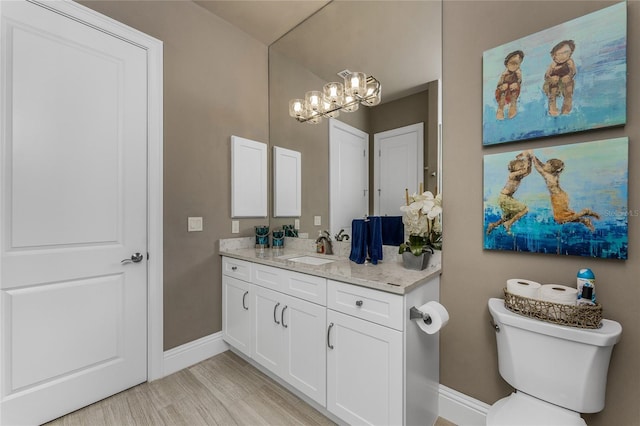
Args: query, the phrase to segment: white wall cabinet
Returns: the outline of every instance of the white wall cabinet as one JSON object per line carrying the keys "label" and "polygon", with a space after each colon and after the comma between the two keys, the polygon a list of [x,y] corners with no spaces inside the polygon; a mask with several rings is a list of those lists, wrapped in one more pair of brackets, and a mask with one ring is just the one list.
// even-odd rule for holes
{"label": "white wall cabinet", "polygon": [[267,144],[235,136],[231,136],[231,216],[235,218],[244,217],[267,217]]}
{"label": "white wall cabinet", "polygon": [[301,217],[301,154],[300,152],[278,147],[274,147],[273,154],[274,192],[274,217]]}

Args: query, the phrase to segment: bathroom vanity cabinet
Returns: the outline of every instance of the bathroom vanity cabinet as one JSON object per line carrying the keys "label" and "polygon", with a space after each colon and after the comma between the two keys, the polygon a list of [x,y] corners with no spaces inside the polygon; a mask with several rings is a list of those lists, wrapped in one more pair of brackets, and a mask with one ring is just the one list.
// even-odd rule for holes
{"label": "bathroom vanity cabinet", "polygon": [[[324,303],[326,292],[326,279],[224,257],[223,265],[223,337],[229,344],[321,405],[326,405],[326,353],[324,345],[326,314]],[[304,299],[291,294],[303,295]],[[314,303],[305,299],[309,299],[322,304]],[[242,276],[244,281],[235,277]]]}
{"label": "bathroom vanity cabinet", "polygon": [[397,425],[402,424],[433,424],[437,416],[438,382],[438,336],[422,333],[409,319],[410,306],[419,306],[429,300],[437,300],[439,295],[439,273],[402,295],[338,280],[349,263],[324,268],[318,267],[306,268],[289,262],[280,267],[274,259],[253,259],[249,256],[223,256],[223,338],[231,347],[272,376],[282,381],[320,411],[349,424]]}

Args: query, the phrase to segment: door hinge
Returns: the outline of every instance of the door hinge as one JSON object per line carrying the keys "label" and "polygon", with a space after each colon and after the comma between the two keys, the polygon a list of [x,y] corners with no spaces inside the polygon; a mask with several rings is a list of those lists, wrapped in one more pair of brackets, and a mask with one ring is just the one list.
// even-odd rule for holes
{"label": "door hinge", "polygon": [[149,252],[147,252],[147,260],[149,260],[149,256],[150,258],[149,253]]}

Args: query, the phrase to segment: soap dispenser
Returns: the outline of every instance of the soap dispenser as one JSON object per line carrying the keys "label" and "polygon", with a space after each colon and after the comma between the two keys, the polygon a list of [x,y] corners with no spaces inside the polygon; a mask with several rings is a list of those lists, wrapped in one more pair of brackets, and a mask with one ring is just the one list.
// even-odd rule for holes
{"label": "soap dispenser", "polygon": [[325,246],[322,240],[323,239],[322,235],[322,231],[319,231],[319,233],[318,237],[316,241],[316,252],[319,253],[324,253]]}

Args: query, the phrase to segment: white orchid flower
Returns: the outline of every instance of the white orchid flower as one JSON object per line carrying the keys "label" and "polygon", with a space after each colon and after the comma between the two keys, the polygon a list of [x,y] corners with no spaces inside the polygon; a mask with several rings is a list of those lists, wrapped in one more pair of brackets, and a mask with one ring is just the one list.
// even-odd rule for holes
{"label": "white orchid flower", "polygon": [[428,236],[433,232],[441,233],[441,225],[439,221],[439,217],[442,212],[442,194],[435,196],[430,191],[426,191],[420,194],[413,194],[409,199],[409,205],[401,206],[400,209],[403,213],[403,223],[406,227],[406,231],[411,235]]}
{"label": "white orchid flower", "polygon": [[435,205],[428,211],[427,216],[429,219],[433,219],[437,217],[442,213],[442,208],[439,206]]}

